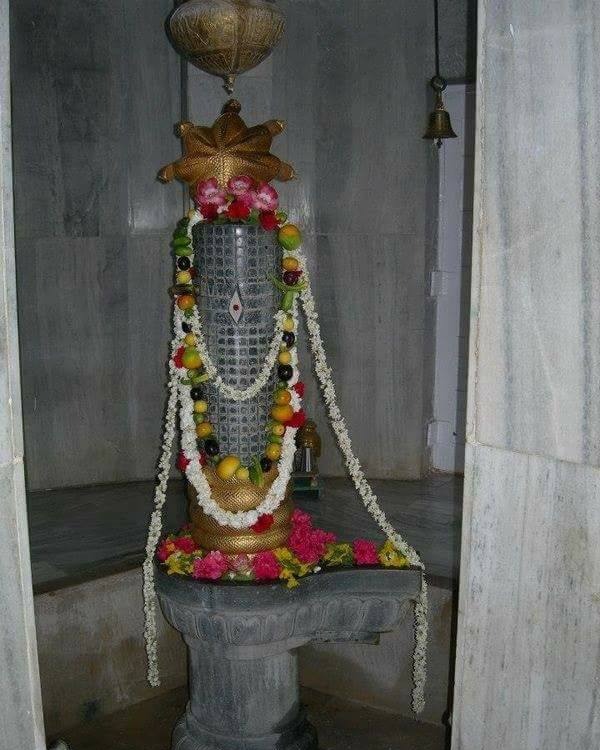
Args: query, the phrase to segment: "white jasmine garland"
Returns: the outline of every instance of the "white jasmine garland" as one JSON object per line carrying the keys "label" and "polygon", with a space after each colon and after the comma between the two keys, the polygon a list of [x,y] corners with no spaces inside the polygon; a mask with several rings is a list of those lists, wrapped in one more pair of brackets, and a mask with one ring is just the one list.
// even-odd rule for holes
{"label": "white jasmine garland", "polygon": [[162,533],[162,509],[165,503],[171,464],[172,449],[175,433],[179,375],[173,361],[173,356],[178,346],[178,332],[179,328],[178,315],[174,314],[174,336],[171,347],[171,355],[169,359],[169,382],[168,387],[169,395],[165,419],[161,451],[158,467],[157,482],[154,498],[154,509],[151,516],[145,550],[146,556],[143,565],[143,593],[145,620],[144,633],[148,664],[147,677],[150,684],[155,687],[160,686],[157,651],[156,608],[156,598],[154,582],[154,559],[156,548]]}
{"label": "white jasmine garland", "polygon": [[[227,398],[233,401],[238,402],[252,399],[267,385],[272,371],[275,365],[280,346],[281,336],[283,329],[283,322],[287,314],[280,310],[274,314],[275,325],[274,334],[261,369],[255,380],[246,389],[237,389],[227,384],[219,374],[208,349],[197,307],[194,306],[191,317],[188,321],[192,327],[192,331],[197,340],[196,347],[202,359],[205,371],[210,377],[214,386]],[[193,235],[192,231],[195,225],[203,220],[200,212],[196,210],[192,215],[187,228],[187,233],[193,246]],[[190,259],[193,264],[194,255],[192,254]]]}
{"label": "white jasmine garland", "polygon": [[237,389],[226,383],[220,375],[208,351],[200,317],[195,307],[193,313],[189,321],[197,341],[196,346],[202,359],[205,371],[210,377],[213,385],[222,393],[225,398],[238,402],[254,398],[261,390],[267,386],[271,373],[275,365],[280,348],[283,324],[286,314],[279,309],[274,317],[275,323],[274,334],[261,369],[255,380],[246,389]]}
{"label": "white jasmine garland", "polygon": [[[302,253],[298,251],[296,255],[303,270],[306,286],[300,295],[307,326],[315,370],[320,384],[332,428],[336,436],[339,447],[345,460],[347,469],[366,508],[382,530],[413,567],[419,567],[424,572],[424,565],[416,551],[405,541],[389,522],[368,482],[354,453],[345,422],[337,403],[337,399],[323,344],[314,297],[312,293],[306,261]],[[413,709],[417,714],[424,709],[424,690],[426,679],[426,653],[428,633],[428,620],[427,584],[423,572],[421,578],[421,592],[415,604],[415,647],[413,655]]]}
{"label": "white jasmine garland", "polygon": [[[295,438],[298,429],[288,427],[285,431],[282,443],[281,455],[277,464],[278,474],[262,502],[254,510],[233,512],[223,510],[213,498],[210,487],[201,466],[193,415],[193,402],[188,387],[180,383],[179,388],[181,447],[183,453],[188,462],[185,471],[187,479],[196,491],[198,504],[206,514],[215,519],[220,525],[238,529],[249,528],[257,522],[260,516],[273,513],[281,504],[285,496],[287,486],[291,478],[296,447]],[[292,386],[298,381],[298,369],[297,350],[294,346],[290,351],[292,358],[293,376],[288,384],[291,394],[291,406],[295,412],[301,407],[301,399]],[[293,307],[292,312],[296,329],[298,315],[296,302]]]}

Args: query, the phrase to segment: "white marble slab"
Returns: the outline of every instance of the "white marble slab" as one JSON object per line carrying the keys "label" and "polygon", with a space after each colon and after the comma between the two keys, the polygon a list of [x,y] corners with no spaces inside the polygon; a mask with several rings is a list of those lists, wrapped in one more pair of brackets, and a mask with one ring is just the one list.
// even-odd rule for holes
{"label": "white marble slab", "polygon": [[3,606],[0,623],[0,743],[5,748],[45,749],[33,605],[23,463],[23,443],[20,404],[21,397],[16,306],[16,281],[13,228],[13,207],[9,46],[9,5],[7,0],[0,1],[0,300],[0,600]]}
{"label": "white marble slab", "polygon": [[470,430],[475,439],[483,443],[600,466],[600,400],[597,393],[600,376],[600,207],[597,193],[600,134],[593,125],[600,114],[599,98],[593,94],[600,70],[597,52],[600,41],[600,27],[594,22],[598,5],[590,0],[582,3],[505,0],[481,4],[485,17],[480,47],[483,51],[483,97],[480,109],[479,219],[475,234],[480,276],[474,286],[472,306],[477,320],[473,338],[477,353]]}
{"label": "white marble slab", "polygon": [[598,4],[593,2],[486,0],[480,4],[478,102],[469,409],[452,750],[585,750],[600,747],[600,548],[599,389],[600,293],[600,209],[597,197],[599,135],[593,126],[598,114],[597,82],[600,66],[597,51],[600,33]]}
{"label": "white marble slab", "polygon": [[511,748],[517,750],[589,750],[600,746],[600,708],[597,697],[600,678],[600,515],[600,473],[599,469],[485,446],[468,448],[468,480],[465,486],[464,528],[455,693],[458,697],[454,715],[454,750]]}

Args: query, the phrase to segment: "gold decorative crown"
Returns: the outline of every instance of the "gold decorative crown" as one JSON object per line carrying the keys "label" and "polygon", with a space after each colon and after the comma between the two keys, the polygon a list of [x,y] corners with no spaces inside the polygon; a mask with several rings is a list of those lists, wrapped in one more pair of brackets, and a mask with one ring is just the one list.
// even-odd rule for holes
{"label": "gold decorative crown", "polygon": [[178,134],[183,140],[184,157],[164,167],[159,171],[158,178],[165,183],[176,178],[188,184],[193,195],[198,182],[215,177],[221,186],[225,186],[230,178],[240,175],[248,175],[259,181],[268,182],[273,179],[286,181],[295,177],[294,169],[269,152],[273,138],[284,130],[285,123],[280,120],[271,120],[248,128],[239,114],[241,107],[238,101],[231,99],[226,103],[220,116],[211,127],[195,125],[187,120],[178,124]]}

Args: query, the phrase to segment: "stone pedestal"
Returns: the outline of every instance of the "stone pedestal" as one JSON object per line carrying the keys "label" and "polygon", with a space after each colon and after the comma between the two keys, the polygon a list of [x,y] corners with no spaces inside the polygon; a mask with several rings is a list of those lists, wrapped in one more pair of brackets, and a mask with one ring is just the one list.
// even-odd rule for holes
{"label": "stone pedestal", "polygon": [[310,642],[353,642],[377,643],[380,633],[392,630],[401,618],[404,607],[417,597],[420,589],[420,573],[414,570],[359,569],[325,572],[302,579],[299,587],[290,591],[280,583],[266,585],[209,583],[168,576],[161,570],[157,571],[156,586],[161,606],[168,621],[182,633],[189,651],[190,700],[185,713],[174,728],[172,750],[318,750],[316,731],[307,720],[300,705],[296,648]]}

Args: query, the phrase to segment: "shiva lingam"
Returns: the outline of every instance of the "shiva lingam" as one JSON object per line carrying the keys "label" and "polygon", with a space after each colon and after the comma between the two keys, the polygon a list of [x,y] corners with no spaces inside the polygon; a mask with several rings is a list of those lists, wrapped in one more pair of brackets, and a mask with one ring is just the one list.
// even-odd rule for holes
{"label": "shiva lingam", "polygon": [[[273,334],[273,321],[282,297],[271,279],[281,270],[282,248],[275,233],[259,225],[198,222],[193,228],[194,290],[197,310],[205,326],[208,350],[219,372],[225,373],[232,389],[245,389],[255,380],[267,355]],[[195,126],[187,121],[178,125],[185,153],[181,159],[161,169],[159,179],[166,183],[175,177],[187,183],[193,196],[199,182],[214,179],[224,188],[232,178],[242,173],[257,182],[273,179],[288,180],[294,176],[294,169],[269,153],[273,137],[284,129],[284,123],[276,120],[248,128],[239,114],[241,105],[230,99],[212,127]],[[211,426],[218,437],[218,455],[236,456],[244,468],[252,464],[258,446],[264,443],[264,426],[269,422],[273,392],[281,373],[274,369],[264,387],[252,397],[241,401],[228,398],[210,381],[195,394],[210,405]],[[289,534],[292,508],[291,487],[286,490],[285,498],[274,512],[272,526],[259,535],[251,529],[236,529],[220,524],[199,506],[196,489],[188,483],[187,491],[193,538],[203,549],[234,553],[254,553],[283,546]],[[221,509],[233,513],[253,510],[265,499],[279,473],[272,459],[263,457],[261,461],[262,476],[259,484],[238,475],[224,476],[212,466],[205,467],[204,472],[213,497]],[[217,452],[216,442],[210,435],[204,446],[210,457]]]}

